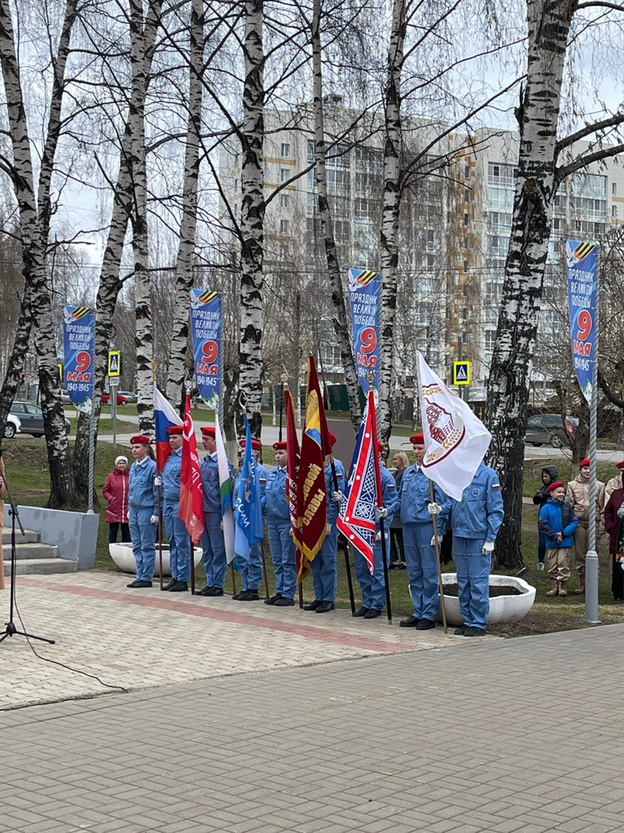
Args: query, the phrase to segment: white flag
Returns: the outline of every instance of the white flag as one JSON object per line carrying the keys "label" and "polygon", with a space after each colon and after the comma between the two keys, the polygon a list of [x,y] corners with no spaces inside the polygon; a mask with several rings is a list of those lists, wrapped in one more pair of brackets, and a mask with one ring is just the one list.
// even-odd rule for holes
{"label": "white flag", "polygon": [[235,529],[233,507],[233,491],[227,457],[219,424],[218,414],[215,410],[215,436],[219,478],[223,528],[224,542],[227,562],[228,564],[235,558]]}
{"label": "white flag", "polygon": [[445,493],[456,500],[461,500],[463,491],[471,482],[477,469],[488,449],[491,439],[491,434],[473,412],[467,403],[450,390],[428,366],[421,353],[417,351],[418,392],[425,447],[425,452],[422,467],[427,477],[434,481]]}

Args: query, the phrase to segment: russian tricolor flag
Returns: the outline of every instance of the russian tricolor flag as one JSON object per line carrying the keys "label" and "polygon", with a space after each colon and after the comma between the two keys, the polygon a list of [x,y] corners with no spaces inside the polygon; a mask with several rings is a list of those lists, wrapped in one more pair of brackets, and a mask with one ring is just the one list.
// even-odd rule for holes
{"label": "russian tricolor flag", "polygon": [[167,428],[176,425],[182,425],[182,420],[158,389],[154,381],[153,398],[155,425],[156,454],[157,470],[162,471],[170,451],[169,437],[167,433]]}

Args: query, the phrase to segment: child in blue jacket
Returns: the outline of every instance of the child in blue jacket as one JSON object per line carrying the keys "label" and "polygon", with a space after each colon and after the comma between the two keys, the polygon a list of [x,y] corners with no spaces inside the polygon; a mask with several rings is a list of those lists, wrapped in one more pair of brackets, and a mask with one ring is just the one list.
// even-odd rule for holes
{"label": "child in blue jacket", "polygon": [[566,584],[570,576],[569,559],[569,551],[573,541],[573,537],[579,523],[578,519],[574,514],[573,509],[565,500],[565,487],[563,482],[557,481],[548,486],[547,490],[549,498],[545,505],[540,509],[538,526],[540,531],[546,537],[546,553],[549,576],[551,580],[551,588],[546,595],[551,596],[567,596]]}

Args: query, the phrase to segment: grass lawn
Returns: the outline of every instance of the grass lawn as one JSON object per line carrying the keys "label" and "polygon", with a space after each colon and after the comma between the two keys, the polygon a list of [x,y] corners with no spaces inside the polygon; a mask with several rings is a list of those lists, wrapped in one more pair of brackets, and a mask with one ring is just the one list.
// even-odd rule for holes
{"label": "grass lawn", "polygon": [[[571,594],[563,599],[546,597],[545,593],[549,588],[548,573],[537,571],[537,507],[525,504],[523,508],[523,538],[522,545],[526,569],[521,576],[537,589],[536,602],[528,616],[521,623],[492,626],[491,631],[510,636],[516,636],[584,627],[584,597]],[[15,498],[20,504],[43,506],[47,503],[49,491],[49,478],[45,442],[37,439],[25,440],[4,440],[3,451],[7,472]],[[102,442],[98,447],[95,476],[95,488],[99,501],[94,508],[101,516],[95,569],[118,570],[108,553],[108,525],[103,522],[105,507],[101,492],[107,474],[113,470],[115,457],[120,454],[130,457],[127,448]],[[610,560],[604,540],[600,545],[600,619],[604,623],[624,622],[624,605],[614,605],[610,590]],[[389,576],[394,617],[406,616],[412,611],[405,571],[390,571]],[[545,461],[528,461],[525,465],[525,495],[532,496],[539,484],[539,476]],[[344,554],[339,550],[338,557],[339,578],[337,604],[345,607],[349,606]],[[613,475],[614,467],[608,464],[598,464],[598,477],[603,480]],[[571,464],[567,461],[558,461],[559,474],[565,480],[569,479]],[[271,593],[274,587],[268,544],[264,544]],[[303,589],[307,600],[313,597],[311,578],[307,578]],[[356,596],[356,604],[360,602],[352,555],[351,564]],[[264,460],[273,461],[272,448],[264,446]],[[197,586],[203,586],[203,571],[200,566],[197,570]],[[231,574],[228,570],[225,593],[232,591]],[[577,585],[574,570],[568,586],[573,592]],[[443,567],[444,571],[453,572],[453,564]]]}

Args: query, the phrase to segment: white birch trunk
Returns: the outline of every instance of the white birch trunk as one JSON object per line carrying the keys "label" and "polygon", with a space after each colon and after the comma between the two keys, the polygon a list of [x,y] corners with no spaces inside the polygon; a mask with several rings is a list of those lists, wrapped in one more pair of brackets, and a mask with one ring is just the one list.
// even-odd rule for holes
{"label": "white birch trunk", "polygon": [[521,535],[525,425],[527,412],[529,375],[535,343],[537,323],[551,223],[550,213],[556,187],[555,178],[556,140],[563,72],[570,24],[576,5],[575,0],[554,3],[549,0],[530,0],[527,4],[528,24],[528,57],[527,82],[519,116],[520,148],[510,243],[506,262],[503,292],[487,393],[486,421],[494,436],[488,461],[499,473],[505,506],[505,520],[497,539],[495,565],[512,569],[522,567]]}
{"label": "white birch trunk", "polygon": [[334,312],[333,323],[340,347],[341,357],[344,370],[352,422],[356,433],[359,428],[362,417],[359,398],[359,391],[353,349],[353,345],[348,323],[349,319],[344,296],[344,283],[333,232],[332,218],[327,195],[327,187],[325,157],[326,152],[324,130],[323,84],[320,28],[321,18],[321,0],[314,0],[311,38],[312,42],[315,145],[315,177],[318,196],[318,205],[331,290],[332,303]]}
{"label": "white birch trunk", "polygon": [[381,319],[379,423],[380,438],[385,444],[389,441],[392,425],[392,409],[394,334],[397,293],[398,241],[399,229],[401,160],[402,156],[401,101],[401,79],[406,28],[405,0],[394,0],[387,68],[384,106],[385,120],[385,140],[384,151],[382,220],[380,240],[381,264]]}
{"label": "white birch trunk", "polygon": [[197,221],[198,187],[200,160],[203,92],[202,74],[203,70],[203,43],[204,23],[203,0],[192,0],[190,32],[190,54],[188,112],[183,191],[183,201],[179,243],[176,266],[176,286],[174,312],[171,333],[170,357],[166,392],[168,400],[179,411],[183,406],[187,351],[189,339],[189,291],[193,285],[193,260]]}
{"label": "white birch trunk", "polygon": [[263,311],[262,306],[263,280],[263,240],[265,205],[264,194],[263,148],[264,128],[263,112],[264,104],[263,0],[245,0],[245,34],[244,51],[245,77],[243,95],[242,162],[241,185],[242,192],[241,215],[241,262],[239,376],[239,385],[243,403],[247,410],[252,436],[260,437],[262,422],[261,408],[263,367],[262,356]]}
{"label": "white birch trunk", "polygon": [[[39,359],[39,381],[50,476],[50,491],[49,506],[53,508],[74,504],[73,478],[60,394],[54,321],[50,295],[45,273],[45,258],[47,239],[43,237],[37,205],[27,122],[20,80],[10,8],[8,0],[0,0],[0,62],[2,69],[10,136],[13,153],[13,181],[20,218],[23,270],[25,286],[24,301],[30,303],[30,313],[20,317],[18,340],[20,344],[28,337],[28,321],[36,323],[35,343]],[[60,117],[61,100],[54,102],[50,118],[52,132],[46,143],[48,154],[44,171],[44,189],[47,176],[49,198],[49,184],[59,132],[55,119]],[[68,7],[69,21],[66,17],[61,38],[58,68],[64,72],[75,8]],[[54,92],[61,98],[63,91],[62,78],[55,72]],[[44,222],[43,226],[47,234],[48,223]]]}

